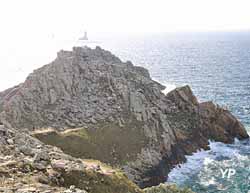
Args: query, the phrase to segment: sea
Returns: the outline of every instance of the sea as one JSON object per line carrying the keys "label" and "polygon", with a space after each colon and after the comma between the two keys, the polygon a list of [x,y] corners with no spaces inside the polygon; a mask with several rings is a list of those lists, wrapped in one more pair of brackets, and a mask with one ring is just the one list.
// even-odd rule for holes
{"label": "sea", "polygon": [[[158,81],[165,85],[168,91],[180,86],[186,85],[190,85],[193,91],[198,98],[200,102],[207,101],[212,101],[228,109],[242,122],[250,134],[250,32],[244,32],[230,32],[170,33],[158,33],[134,36],[130,36],[126,35],[118,37],[114,36],[104,38],[100,40],[100,46],[112,52],[125,61],[130,60],[136,65],[142,66],[148,69],[153,79]],[[187,156],[187,162],[176,166],[170,173],[166,183],[175,183],[182,187],[187,187],[198,193],[250,193],[250,140],[239,141],[236,138],[234,144],[227,144],[210,141],[210,150],[207,151],[203,150],[195,152],[192,156]]]}
{"label": "sea", "polygon": [[[104,34],[93,35],[89,34],[89,41],[83,42],[69,40],[64,42],[60,41],[41,41],[38,45],[37,41],[32,47],[27,45],[26,49],[13,48],[6,52],[5,65],[1,66],[1,70],[0,74],[2,78],[0,85],[1,90],[13,86],[25,77],[34,69],[50,62],[56,55],[56,51],[63,48],[69,49],[70,45],[95,47],[97,45],[112,52],[124,61],[131,61],[135,65],[142,66],[148,69],[153,79],[158,81],[166,86],[166,91],[170,91],[177,87],[185,85],[190,85],[194,93],[198,98],[200,102],[207,101],[212,101],[222,106],[227,108],[240,120],[250,134],[250,32],[245,31],[243,32],[205,32],[193,33],[189,32],[183,33],[152,33],[132,35],[125,34]],[[176,166],[170,173],[166,183],[175,183],[182,187],[187,187],[198,193],[250,193],[250,140],[239,141],[236,138],[234,144],[226,144],[210,141],[210,151],[200,150],[187,157],[187,162]]]}

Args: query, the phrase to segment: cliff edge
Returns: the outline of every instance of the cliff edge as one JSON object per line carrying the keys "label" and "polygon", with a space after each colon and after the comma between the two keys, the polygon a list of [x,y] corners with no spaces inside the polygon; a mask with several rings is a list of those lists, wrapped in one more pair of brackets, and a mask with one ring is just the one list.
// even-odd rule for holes
{"label": "cliff edge", "polygon": [[[208,140],[220,141],[231,144],[235,138],[242,139],[249,138],[242,124],[228,111],[211,102],[199,103],[189,86],[178,88],[165,95],[161,91],[166,87],[151,79],[148,71],[142,67],[135,66],[130,62],[123,62],[111,53],[100,48],[92,49],[85,47],[76,47],[71,51],[60,51],[55,60],[30,74],[24,83],[0,93],[0,119],[7,127],[34,132],[35,137],[48,144],[58,146],[65,152],[75,157],[100,160],[110,165],[122,168],[129,178],[141,187],[146,187],[158,184],[165,181],[170,170],[175,165],[185,161],[185,155],[190,154],[202,148],[208,149]],[[52,128],[49,132],[36,132],[34,131]]]}

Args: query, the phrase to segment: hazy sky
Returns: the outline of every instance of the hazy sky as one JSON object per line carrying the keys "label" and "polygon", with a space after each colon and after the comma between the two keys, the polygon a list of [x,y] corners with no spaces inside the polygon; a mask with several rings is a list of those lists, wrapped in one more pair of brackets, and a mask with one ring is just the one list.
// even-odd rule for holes
{"label": "hazy sky", "polygon": [[[155,32],[190,31],[208,31],[235,30],[250,29],[250,0],[146,0],[66,0],[0,0],[0,23],[1,27],[0,32],[0,90],[12,85],[18,81],[23,80],[23,74],[27,73],[38,66],[47,62],[55,56],[55,50],[65,43],[65,41],[71,42],[81,35],[86,28],[89,33],[107,32],[120,33],[138,33],[136,34]],[[26,71],[21,74],[20,71]]]}

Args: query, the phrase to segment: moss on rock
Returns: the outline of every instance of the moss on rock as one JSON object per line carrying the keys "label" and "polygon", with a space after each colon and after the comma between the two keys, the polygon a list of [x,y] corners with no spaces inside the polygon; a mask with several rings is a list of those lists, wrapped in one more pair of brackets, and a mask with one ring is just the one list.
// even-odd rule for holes
{"label": "moss on rock", "polygon": [[168,184],[161,184],[158,186],[152,187],[144,189],[144,192],[147,193],[195,193],[190,190],[191,189],[183,188],[185,189],[177,188],[176,185]]}
{"label": "moss on rock", "polygon": [[113,174],[108,175],[96,172],[92,170],[88,170],[84,172],[80,171],[66,171],[62,173],[62,177],[64,178],[64,181],[62,185],[68,187],[72,185],[74,185],[79,188],[87,190],[88,193],[143,193],[143,191],[132,182],[124,175],[123,174],[118,172],[118,173],[114,172]]}
{"label": "moss on rock", "polygon": [[99,129],[88,129],[84,128],[74,129],[67,130],[63,132],[58,132],[54,130],[46,132],[37,132],[34,136],[43,142],[50,145],[56,146],[60,148],[66,153],[75,157],[86,159],[95,159],[114,166],[119,166],[123,165],[128,162],[136,159],[138,154],[141,153],[141,149],[146,146],[148,142],[138,121],[131,122],[125,123],[125,125],[121,127],[119,124],[106,122],[100,123],[96,126]]}

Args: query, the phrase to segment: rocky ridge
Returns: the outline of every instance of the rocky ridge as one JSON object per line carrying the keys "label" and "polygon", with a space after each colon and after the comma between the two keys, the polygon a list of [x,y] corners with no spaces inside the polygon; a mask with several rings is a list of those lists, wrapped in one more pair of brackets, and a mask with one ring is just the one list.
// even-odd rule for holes
{"label": "rocky ridge", "polygon": [[191,193],[190,190],[179,189],[172,185],[162,185],[158,187],[153,187],[149,189],[142,190],[129,180],[120,170],[112,168],[98,161],[92,160],[86,160],[78,159],[63,153],[59,148],[43,144],[43,143],[30,135],[28,131],[21,131],[6,127],[0,124],[0,192],[7,193],[129,193],[151,193],[152,191],[174,193]]}
{"label": "rocky ridge", "polygon": [[58,146],[71,155],[83,158],[98,159],[108,164],[121,167],[130,179],[141,187],[146,187],[158,184],[165,181],[170,170],[175,164],[185,161],[185,155],[190,154],[202,148],[208,149],[208,139],[229,143],[233,143],[235,137],[239,139],[249,138],[242,124],[228,111],[211,102],[199,103],[189,86],[177,88],[166,95],[162,93],[164,86],[150,78],[148,71],[142,67],[135,66],[130,62],[123,62],[115,56],[99,47],[92,49],[85,47],[76,47],[71,51],[60,51],[53,62],[33,72],[24,83],[0,93],[0,119],[9,128],[14,128],[21,131],[26,129],[29,133],[35,130],[50,127],[62,132],[68,129],[79,128],[85,129],[80,139],[82,147],[69,149],[57,140],[48,140],[49,134],[45,132],[36,137],[48,144]]}

